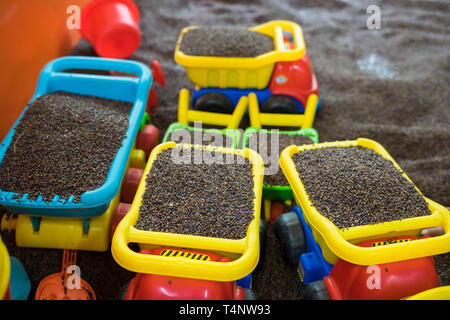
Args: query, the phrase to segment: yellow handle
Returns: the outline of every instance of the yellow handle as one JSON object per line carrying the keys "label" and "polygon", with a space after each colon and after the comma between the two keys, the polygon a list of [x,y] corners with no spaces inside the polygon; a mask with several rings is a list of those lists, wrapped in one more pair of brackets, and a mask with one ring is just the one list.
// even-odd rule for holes
{"label": "yellow handle", "polygon": [[178,113],[178,122],[179,122],[185,125],[189,125],[188,121],[189,103],[189,91],[186,89],[182,89],[179,94]]}
{"label": "yellow handle", "polygon": [[[306,52],[306,48],[304,40],[303,33],[301,27],[297,24],[293,22],[285,20],[274,20],[255,27],[248,29],[268,34],[272,34],[275,41],[276,46],[276,50],[279,51],[279,61],[292,61],[292,53],[300,53],[300,60]],[[293,37],[295,48],[290,50],[286,50],[284,46],[283,29],[291,33]]]}
{"label": "yellow handle", "polygon": [[239,101],[232,115],[228,125],[227,126],[228,129],[236,129],[238,128],[243,117],[247,109],[248,103],[248,97],[244,96],[242,96]]}
{"label": "yellow handle", "polygon": [[314,94],[310,94],[308,98],[305,109],[304,117],[303,122],[301,128],[303,129],[308,128],[312,128],[313,123],[314,121],[318,100],[318,96]]}

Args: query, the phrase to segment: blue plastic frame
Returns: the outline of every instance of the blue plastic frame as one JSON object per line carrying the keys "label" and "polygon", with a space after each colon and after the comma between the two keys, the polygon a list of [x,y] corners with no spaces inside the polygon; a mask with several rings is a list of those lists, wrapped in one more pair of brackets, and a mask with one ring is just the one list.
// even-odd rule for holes
{"label": "blue plastic frame", "polygon": [[[13,199],[17,193],[0,190],[0,205],[4,205],[9,211],[21,214],[58,217],[90,217],[102,214],[107,208],[110,202],[119,191],[120,185],[132,147],[145,111],[148,95],[152,82],[152,75],[150,69],[142,63],[128,60],[97,58],[98,57],[75,57],[71,56],[56,59],[48,63],[41,72],[34,95],[0,145],[0,165],[15,132],[15,128],[31,103],[40,96],[57,91],[66,91],[71,93],[88,95],[129,102],[133,103],[129,118],[129,125],[125,138],[112,163],[104,184],[100,187],[82,194],[79,202],[73,203],[74,195],[62,200],[57,194],[50,202],[43,201],[41,195],[35,200],[30,200],[25,193],[21,198]],[[116,76],[80,73],[62,72],[69,69],[74,70],[109,70],[138,76]]]}
{"label": "blue plastic frame", "polygon": [[252,273],[249,274],[243,278],[239,279],[236,281],[236,285],[241,286],[243,288],[251,288],[252,277]]}
{"label": "blue plastic frame", "polygon": [[302,225],[303,230],[306,244],[306,253],[302,254],[300,258],[298,269],[300,277],[303,283],[306,284],[319,280],[321,280],[331,272],[333,265],[329,264],[325,259],[322,254],[322,250],[313,237],[311,229],[304,219],[302,211],[300,207],[294,205],[293,210],[299,218]]}
{"label": "blue plastic frame", "polygon": [[20,260],[15,257],[10,256],[11,273],[10,278],[10,290],[11,300],[27,300],[28,297],[31,290],[31,282],[27,274],[23,265]]}

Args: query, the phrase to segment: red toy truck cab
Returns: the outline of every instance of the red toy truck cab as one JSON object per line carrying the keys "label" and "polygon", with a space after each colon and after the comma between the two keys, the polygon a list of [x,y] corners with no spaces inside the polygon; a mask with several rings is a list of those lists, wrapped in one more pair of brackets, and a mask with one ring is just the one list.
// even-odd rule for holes
{"label": "red toy truck cab", "polygon": [[313,72],[309,57],[306,53],[301,59],[296,61],[278,62],[275,65],[272,77],[270,81],[269,88],[272,95],[282,95],[289,96],[297,100],[305,107],[307,102],[308,97],[312,94],[319,95],[318,84],[316,76]]}
{"label": "red toy truck cab", "polygon": [[[244,289],[236,285],[236,281],[224,282],[194,279],[148,274],[138,273],[130,282],[125,295],[125,300],[244,300]],[[212,253],[193,250],[168,248],[157,248],[152,250],[144,249],[139,253],[167,256],[182,256],[188,259],[217,261],[220,262],[227,262],[232,260],[225,257]]]}
{"label": "red toy truck cab", "polygon": [[[332,300],[398,300],[432,288],[439,287],[439,281],[438,276],[434,267],[434,260],[432,256],[384,264],[365,266],[352,264],[341,259],[335,265],[330,274],[323,279],[324,284],[328,292],[329,296]],[[384,245],[395,242],[401,242],[413,240],[418,238],[411,236],[402,236],[400,237],[379,239],[362,242],[359,246],[366,247]]]}

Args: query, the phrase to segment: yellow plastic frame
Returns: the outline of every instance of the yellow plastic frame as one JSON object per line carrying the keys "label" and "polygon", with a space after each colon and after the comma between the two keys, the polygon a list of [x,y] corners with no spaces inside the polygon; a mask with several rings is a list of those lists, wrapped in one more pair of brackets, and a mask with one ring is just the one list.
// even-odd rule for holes
{"label": "yellow plastic frame", "polygon": [[214,125],[226,127],[228,129],[237,129],[247,109],[248,103],[248,99],[246,96],[242,96],[239,100],[232,114],[227,114],[194,110],[190,109],[190,99],[189,90],[185,89],[181,89],[179,95],[178,118],[178,122],[188,126],[190,122],[198,121],[210,125]]}
{"label": "yellow plastic frame", "polygon": [[[290,21],[282,20],[275,20],[247,29],[268,35],[274,39],[274,50],[256,57],[221,57],[191,56],[183,53],[180,49],[180,45],[184,34],[190,30],[198,27],[196,26],[190,26],[181,30],[176,46],[174,57],[175,61],[186,68],[186,73],[188,77],[193,83],[203,87],[236,88],[242,89],[251,88],[261,89],[266,88],[270,80],[275,63],[281,61],[293,61],[301,59],[306,52],[302,29],[299,25]],[[291,32],[294,42],[296,48],[292,49],[285,46],[283,38],[283,30]]]}
{"label": "yellow plastic frame", "polygon": [[[259,261],[259,225],[261,205],[262,185],[264,165],[260,155],[249,149],[236,149],[185,144],[180,147],[185,148],[191,148],[213,150],[224,153],[241,155],[249,159],[253,166],[254,188],[254,217],[249,226],[245,238],[237,240],[178,234],[137,230],[134,226],[139,216],[139,209],[146,186],[145,178],[142,179],[130,210],[118,226],[112,241],[112,254],[117,263],[126,269],[136,272],[188,278],[222,281],[232,281],[243,278],[253,271]],[[167,257],[136,253],[128,247],[128,243],[135,243],[157,247],[165,246],[170,247],[188,248],[207,251],[226,253],[238,257],[230,262],[201,261],[185,259],[178,257]],[[168,142],[158,145],[152,152],[144,173],[144,178],[150,171],[153,163],[161,151],[176,147],[176,142]]]}
{"label": "yellow plastic frame", "polygon": [[261,128],[264,126],[298,127],[302,129],[312,128],[315,116],[318,99],[318,96],[314,94],[309,95],[307,101],[304,114],[289,114],[267,113],[260,113],[257,97],[254,93],[250,93],[248,98],[250,125],[252,127]]}
{"label": "yellow plastic frame", "polygon": [[[280,165],[287,179],[293,190],[295,201],[300,205],[306,220],[311,227],[315,239],[318,243],[326,260],[331,264],[335,264],[339,258],[358,265],[369,265],[386,263],[446,253],[450,251],[450,211],[443,206],[429,199],[424,197],[431,212],[431,215],[369,225],[365,225],[340,229],[318,211],[310,201],[292,158],[294,154],[306,150],[318,148],[359,146],[373,150],[393,163],[396,168],[401,171],[404,177],[413,183],[383,147],[375,141],[359,137],[357,140],[328,142],[311,145],[298,146],[292,145],[283,150],[280,157]],[[404,235],[418,235],[422,229],[441,225],[445,231],[444,235],[428,238],[376,247],[360,247],[354,244],[367,240],[385,237]],[[416,188],[423,197],[421,191]]]}
{"label": "yellow plastic frame", "polygon": [[[120,201],[123,180],[116,196],[112,199],[108,208],[104,213],[96,217],[91,218],[89,222],[89,232],[86,234],[83,227],[83,219],[79,218],[42,217],[40,223],[39,231],[34,231],[29,215],[18,215],[15,230],[16,243],[18,247],[50,248],[57,249],[65,249],[95,251],[108,251],[110,244],[110,238],[109,236],[113,215]],[[145,161],[145,151],[136,148],[136,140],[129,158],[125,172],[129,167],[140,168],[144,169]]]}
{"label": "yellow plastic frame", "polygon": [[4,299],[8,289],[10,278],[10,263],[9,254],[6,247],[1,238],[0,239],[0,300]]}

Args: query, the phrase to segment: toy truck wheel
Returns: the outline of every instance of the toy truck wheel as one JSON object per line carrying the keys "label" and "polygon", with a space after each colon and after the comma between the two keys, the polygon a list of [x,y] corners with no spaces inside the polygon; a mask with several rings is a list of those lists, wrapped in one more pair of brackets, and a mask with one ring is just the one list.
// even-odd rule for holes
{"label": "toy truck wheel", "polygon": [[274,228],[275,233],[278,238],[280,242],[282,256],[288,264],[295,265],[299,264],[300,255],[306,252],[306,246],[304,234],[302,226],[300,220],[295,212],[290,212],[283,214],[276,220]]}
{"label": "toy truck wheel", "polygon": [[138,188],[139,184],[144,172],[144,170],[136,168],[129,168],[126,173],[124,179],[122,189],[122,194],[121,201],[127,203],[132,203],[133,200],[136,192]]}
{"label": "toy truck wheel", "polygon": [[256,294],[255,290],[254,290],[250,288],[244,288],[244,299],[247,300],[258,300],[257,294]]}
{"label": "toy truck wheel", "polygon": [[260,253],[259,260],[258,264],[256,268],[260,269],[263,265],[265,256],[265,247],[266,241],[267,227],[265,222],[261,219],[260,222],[259,230],[260,244]]}
{"label": "toy truck wheel", "polygon": [[328,292],[324,284],[323,280],[318,280],[320,281],[316,281],[312,282],[306,286],[305,290],[302,297],[303,300],[330,300],[330,297]]}
{"label": "toy truck wheel", "polygon": [[233,113],[234,109],[232,102],[224,94],[216,92],[208,92],[199,97],[195,103],[195,109],[201,111],[220,113],[231,114]]}
{"label": "toy truck wheel", "polygon": [[144,152],[145,152],[147,159],[150,154],[151,150],[159,143],[159,131],[157,127],[151,124],[148,124],[144,126],[143,130],[139,131],[138,135],[137,146],[138,149],[144,150]]}
{"label": "toy truck wheel", "polygon": [[275,113],[290,114],[294,114],[298,113],[297,105],[293,99],[287,96],[281,95],[273,95],[264,101],[261,106],[261,112],[266,113]]}

